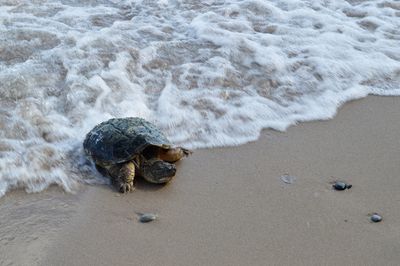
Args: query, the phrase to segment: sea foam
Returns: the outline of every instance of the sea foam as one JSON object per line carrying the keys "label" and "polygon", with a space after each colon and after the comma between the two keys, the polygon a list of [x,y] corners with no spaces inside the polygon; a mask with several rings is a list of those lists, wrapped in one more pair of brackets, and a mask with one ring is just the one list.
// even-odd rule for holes
{"label": "sea foam", "polygon": [[51,184],[57,184],[71,192],[79,182],[104,182],[82,152],[82,142],[85,135],[97,123],[113,117],[139,116],[152,121],[164,131],[173,143],[191,148],[237,145],[257,139],[262,129],[285,130],[288,126],[304,121],[332,118],[344,102],[371,94],[400,96],[400,6],[397,1],[363,1],[223,0],[108,1],[104,0],[13,1],[0,0],[0,196],[13,188],[24,188],[28,191],[41,191]]}

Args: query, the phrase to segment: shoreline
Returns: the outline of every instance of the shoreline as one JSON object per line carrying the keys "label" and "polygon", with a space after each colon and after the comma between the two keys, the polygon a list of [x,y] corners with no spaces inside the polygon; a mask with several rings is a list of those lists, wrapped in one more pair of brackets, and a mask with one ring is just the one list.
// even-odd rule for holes
{"label": "shoreline", "polygon": [[[400,130],[400,97],[371,96],[344,104],[332,120],[306,122],[290,127],[285,133],[265,129],[257,141],[235,147],[196,150],[193,155],[179,163],[177,177],[167,186],[155,186],[139,182],[135,191],[122,196],[107,186],[88,186],[80,196],[70,195],[76,199],[68,207],[70,211],[58,228],[50,235],[42,237],[48,240],[42,249],[38,249],[34,263],[38,265],[81,265],[85,264],[112,265],[303,265],[396,265],[400,259],[400,214],[398,210],[400,181],[400,141],[398,137]],[[137,220],[138,212],[155,212],[160,217],[150,224],[140,224]],[[344,180],[354,185],[351,189],[344,191],[332,191],[331,181]],[[371,223],[368,214],[376,211],[383,216],[383,222],[375,224]],[[279,177],[286,174],[297,177],[293,184],[285,184]],[[18,247],[19,239],[8,241]],[[45,193],[55,194],[60,192],[52,189]],[[25,196],[39,199],[39,194]],[[10,192],[4,198],[12,196],[17,192]],[[20,227],[30,227],[27,222]],[[6,200],[0,199],[0,207]],[[15,198],[26,197],[18,194]],[[62,219],[55,214],[54,219]]]}

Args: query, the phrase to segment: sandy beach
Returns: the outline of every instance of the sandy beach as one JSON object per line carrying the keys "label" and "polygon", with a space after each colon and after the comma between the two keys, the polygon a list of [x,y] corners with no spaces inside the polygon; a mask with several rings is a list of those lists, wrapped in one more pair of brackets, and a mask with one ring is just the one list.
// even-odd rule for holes
{"label": "sandy beach", "polygon": [[[302,123],[283,132],[264,130],[258,141],[237,147],[196,150],[190,158],[179,163],[177,177],[167,186],[152,186],[139,181],[133,194],[120,195],[109,186],[85,186],[73,196],[53,187],[44,193],[30,194],[15,190],[0,199],[1,222],[0,233],[2,243],[0,264],[9,265],[397,265],[400,261],[400,138],[400,97],[368,97],[364,99],[347,103],[333,120]],[[155,212],[159,219],[147,224],[139,224],[137,213]],[[344,191],[333,191],[331,181],[343,180],[354,186]],[[374,212],[382,214],[383,222],[371,223],[368,215]],[[292,184],[284,183],[280,177],[285,174],[296,177]],[[29,202],[33,211],[20,207]],[[34,231],[35,238],[27,240]]]}

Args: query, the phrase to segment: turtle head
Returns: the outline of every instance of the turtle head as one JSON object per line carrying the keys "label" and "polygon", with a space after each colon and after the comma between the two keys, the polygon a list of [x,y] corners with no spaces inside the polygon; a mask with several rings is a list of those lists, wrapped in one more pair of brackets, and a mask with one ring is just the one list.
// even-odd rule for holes
{"label": "turtle head", "polygon": [[176,168],[174,164],[166,162],[162,160],[155,159],[151,159],[149,160],[145,160],[142,164],[141,169],[141,173],[144,179],[145,179],[149,182],[158,184],[165,183],[169,182],[176,173]]}

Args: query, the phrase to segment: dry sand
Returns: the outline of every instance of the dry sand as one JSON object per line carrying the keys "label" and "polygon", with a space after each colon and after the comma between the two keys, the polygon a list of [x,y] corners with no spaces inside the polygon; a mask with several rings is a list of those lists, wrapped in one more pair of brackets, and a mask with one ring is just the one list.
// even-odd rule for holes
{"label": "dry sand", "polygon": [[[165,187],[151,186],[139,181],[136,191],[121,196],[107,186],[90,187],[76,199],[75,203],[69,204],[70,216],[66,222],[55,214],[55,219],[63,220],[53,234],[42,236],[48,243],[35,253],[35,264],[46,265],[400,265],[400,98],[390,97],[370,97],[344,105],[335,119],[329,121],[304,123],[291,128],[285,133],[264,131],[258,141],[238,147],[198,150],[188,159],[179,164],[177,177]],[[146,224],[138,223],[138,212],[154,212],[160,216],[156,221]],[[351,189],[341,192],[332,190],[330,182],[338,179],[354,184]],[[380,223],[370,223],[368,213],[379,212],[385,219]],[[297,177],[293,184],[286,184],[280,178],[284,173]],[[0,206],[14,196],[12,192],[0,200]],[[17,262],[27,262],[26,254],[19,252],[26,259],[16,258]],[[38,198],[37,194],[16,197]],[[9,257],[7,261],[12,263],[13,259]]]}

